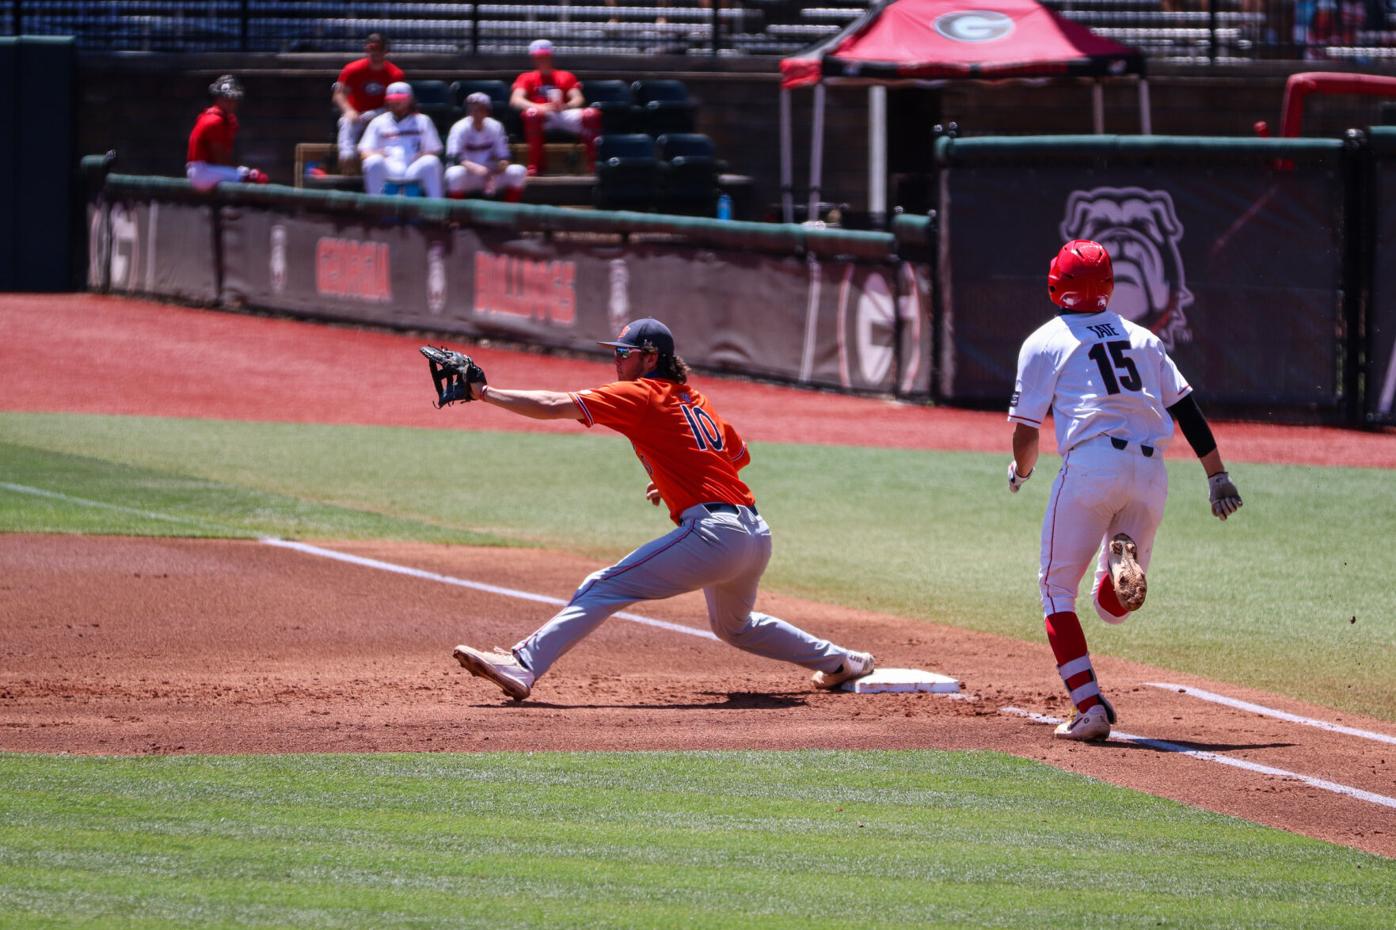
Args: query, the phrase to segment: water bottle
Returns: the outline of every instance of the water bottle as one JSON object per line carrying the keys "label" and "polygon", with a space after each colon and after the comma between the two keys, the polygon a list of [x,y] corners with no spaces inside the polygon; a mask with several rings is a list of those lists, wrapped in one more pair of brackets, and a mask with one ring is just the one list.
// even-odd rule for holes
{"label": "water bottle", "polygon": [[730,195],[724,192],[720,194],[717,204],[716,216],[718,220],[729,221],[733,219],[733,201]]}

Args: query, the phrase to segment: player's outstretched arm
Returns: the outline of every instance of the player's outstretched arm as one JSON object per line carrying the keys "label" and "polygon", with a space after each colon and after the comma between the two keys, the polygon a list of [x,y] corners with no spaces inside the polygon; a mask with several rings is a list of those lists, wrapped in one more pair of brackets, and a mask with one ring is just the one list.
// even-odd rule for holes
{"label": "player's outstretched arm", "polygon": [[569,394],[564,392],[529,390],[506,390],[487,385],[471,385],[476,400],[481,400],[516,414],[534,419],[578,419],[580,415],[577,407]]}
{"label": "player's outstretched arm", "polygon": [[1019,487],[1032,475],[1039,456],[1039,429],[1021,424],[1015,424],[1012,441],[1013,451],[1013,459],[1008,470],[1009,491],[1016,493]]}
{"label": "player's outstretched arm", "polygon": [[1176,422],[1196,454],[1208,478],[1209,498],[1213,514],[1223,521],[1242,507],[1242,500],[1236,487],[1229,477],[1210,428],[1193,395],[1189,394],[1167,409]]}

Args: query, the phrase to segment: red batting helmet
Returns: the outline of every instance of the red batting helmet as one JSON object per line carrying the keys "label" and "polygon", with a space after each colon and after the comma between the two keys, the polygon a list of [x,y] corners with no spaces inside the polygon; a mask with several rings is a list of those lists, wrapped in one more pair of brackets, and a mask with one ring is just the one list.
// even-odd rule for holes
{"label": "red batting helmet", "polygon": [[1110,256],[1104,247],[1095,241],[1078,239],[1066,243],[1052,261],[1048,273],[1048,293],[1053,303],[1066,310],[1074,312],[1092,313],[1106,309],[1113,290],[1113,271]]}

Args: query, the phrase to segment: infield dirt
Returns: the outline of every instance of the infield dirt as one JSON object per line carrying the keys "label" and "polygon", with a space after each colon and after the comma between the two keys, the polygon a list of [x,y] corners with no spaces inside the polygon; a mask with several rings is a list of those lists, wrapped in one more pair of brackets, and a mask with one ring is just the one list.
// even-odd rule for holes
{"label": "infield dirt", "polygon": [[[0,535],[0,562],[8,566],[0,634],[0,750],[114,754],[414,751],[873,748],[993,749],[1177,800],[1388,856],[1396,856],[1396,820],[1388,810],[1299,784],[1123,743],[1089,746],[1053,741],[1049,727],[1000,713],[1007,704],[1064,715],[1069,711],[1047,647],[768,594],[758,606],[852,647],[872,649],[884,664],[928,667],[962,678],[967,688],[960,700],[922,694],[862,696],[814,692],[801,669],[748,656],[724,644],[615,619],[566,657],[522,705],[460,669],[449,654],[459,640],[482,646],[513,643],[551,614],[547,606],[348,565],[252,542]],[[1143,683],[1174,680],[1300,713],[1333,716],[1291,700],[1103,657],[1098,668],[1128,730],[1385,794],[1396,780],[1392,747],[1192,701]],[[561,552],[344,542],[335,549],[474,580],[563,597],[596,565]],[[700,595],[645,605],[646,614],[698,628],[706,624]],[[1382,723],[1345,717],[1346,724],[1382,731]]]}

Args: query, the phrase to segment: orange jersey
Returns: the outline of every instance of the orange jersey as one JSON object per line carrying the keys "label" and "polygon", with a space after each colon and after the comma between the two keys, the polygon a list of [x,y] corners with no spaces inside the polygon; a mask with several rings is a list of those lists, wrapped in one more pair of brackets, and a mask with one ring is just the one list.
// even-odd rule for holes
{"label": "orange jersey", "polygon": [[588,427],[599,424],[611,428],[630,439],[637,455],[668,506],[672,520],[679,524],[681,512],[702,503],[724,503],[752,507],[755,502],[750,491],[737,473],[751,461],[749,451],[738,433],[711,408],[705,397],[691,386],[663,379],[643,378],[633,381],[621,381],[570,394],[580,413],[579,421]]}

